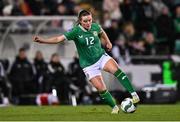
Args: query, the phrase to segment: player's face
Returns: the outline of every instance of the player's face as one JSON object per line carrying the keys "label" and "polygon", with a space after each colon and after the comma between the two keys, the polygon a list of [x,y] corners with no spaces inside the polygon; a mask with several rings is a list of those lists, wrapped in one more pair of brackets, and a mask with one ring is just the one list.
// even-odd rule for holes
{"label": "player's face", "polygon": [[80,22],[81,26],[86,29],[87,29],[87,30],[91,28],[92,22],[92,15],[88,15],[86,16],[82,16]]}

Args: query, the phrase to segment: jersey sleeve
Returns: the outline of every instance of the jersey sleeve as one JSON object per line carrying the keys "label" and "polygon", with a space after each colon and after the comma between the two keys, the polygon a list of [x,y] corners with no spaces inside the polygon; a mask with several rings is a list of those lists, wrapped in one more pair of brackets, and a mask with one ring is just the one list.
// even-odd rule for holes
{"label": "jersey sleeve", "polygon": [[66,39],[67,40],[71,41],[69,40],[75,40],[76,30],[75,28],[72,29],[64,33],[64,35]]}

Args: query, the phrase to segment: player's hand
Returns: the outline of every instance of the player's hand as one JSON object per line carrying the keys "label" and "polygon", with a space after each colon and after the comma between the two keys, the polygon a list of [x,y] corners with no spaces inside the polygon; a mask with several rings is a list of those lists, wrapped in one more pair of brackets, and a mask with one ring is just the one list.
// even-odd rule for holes
{"label": "player's hand", "polygon": [[111,51],[112,47],[112,44],[111,43],[107,43],[106,46],[107,50],[110,51]]}
{"label": "player's hand", "polygon": [[38,36],[34,36],[33,39],[34,42],[37,42],[42,43],[43,41],[43,39],[42,38]]}

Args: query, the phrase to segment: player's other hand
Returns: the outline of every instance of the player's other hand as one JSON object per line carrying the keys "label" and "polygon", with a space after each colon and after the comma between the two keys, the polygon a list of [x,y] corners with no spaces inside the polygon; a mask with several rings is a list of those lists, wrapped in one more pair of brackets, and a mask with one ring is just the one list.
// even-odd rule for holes
{"label": "player's other hand", "polygon": [[107,43],[106,46],[107,50],[110,51],[111,51],[112,47],[112,44],[111,43]]}
{"label": "player's other hand", "polygon": [[33,39],[34,42],[37,42],[42,43],[43,41],[43,39],[42,38],[38,36],[34,36]]}

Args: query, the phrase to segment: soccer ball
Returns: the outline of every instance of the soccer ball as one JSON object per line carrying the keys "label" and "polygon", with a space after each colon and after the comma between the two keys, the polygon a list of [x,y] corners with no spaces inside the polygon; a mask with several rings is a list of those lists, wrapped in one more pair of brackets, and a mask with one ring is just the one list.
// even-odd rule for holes
{"label": "soccer ball", "polygon": [[127,113],[131,113],[135,112],[136,108],[136,107],[133,103],[131,98],[125,98],[121,103],[121,108],[123,112]]}

